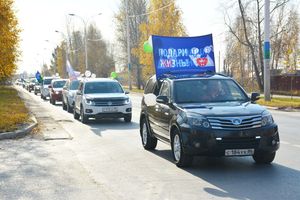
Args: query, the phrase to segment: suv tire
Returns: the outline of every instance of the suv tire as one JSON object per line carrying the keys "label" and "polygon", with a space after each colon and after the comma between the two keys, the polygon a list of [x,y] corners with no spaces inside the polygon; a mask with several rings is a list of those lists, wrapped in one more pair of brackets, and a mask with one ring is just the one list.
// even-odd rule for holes
{"label": "suv tire", "polygon": [[192,165],[193,160],[193,156],[186,154],[183,150],[181,137],[178,130],[176,128],[172,137],[171,143],[173,156],[175,161],[176,166],[181,168],[185,167],[188,167]]}
{"label": "suv tire", "polygon": [[89,120],[88,118],[89,117],[84,114],[84,110],[82,106],[81,105],[80,112],[80,118],[82,123],[87,124]]}
{"label": "suv tire", "polygon": [[70,114],[71,112],[72,114],[73,108],[69,105],[68,100],[66,106],[67,106],[67,110]]}
{"label": "suv tire", "polygon": [[124,121],[128,123],[131,122],[132,118],[132,114],[126,114],[124,118]]}
{"label": "suv tire", "polygon": [[53,98],[51,103],[54,105],[56,105],[56,102]]}
{"label": "suv tire", "polygon": [[67,110],[67,107],[65,103],[64,104],[64,99],[62,102],[62,106],[63,110]]}
{"label": "suv tire", "polygon": [[256,154],[255,152],[253,156],[252,156],[254,160],[257,164],[269,164],[274,160],[276,153],[277,152],[271,152],[273,153],[267,152],[257,152]]}
{"label": "suv tire", "polygon": [[144,117],[141,121],[141,125],[140,132],[142,142],[144,149],[149,150],[154,150],[156,148],[157,144],[157,138],[153,137],[150,135],[150,131],[148,127],[149,127],[148,123]]}
{"label": "suv tire", "polygon": [[73,110],[73,115],[74,119],[77,119],[77,121],[80,117],[81,116],[77,113],[75,107]]}

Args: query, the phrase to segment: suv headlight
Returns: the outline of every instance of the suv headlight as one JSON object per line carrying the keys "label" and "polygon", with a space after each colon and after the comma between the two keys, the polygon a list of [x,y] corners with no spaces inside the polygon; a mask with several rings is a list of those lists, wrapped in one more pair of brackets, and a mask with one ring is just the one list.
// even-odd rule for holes
{"label": "suv headlight", "polygon": [[274,122],[272,115],[267,111],[264,111],[262,114],[262,120],[261,122],[262,126],[267,126],[273,124]]}
{"label": "suv headlight", "polygon": [[129,104],[131,102],[129,98],[128,98],[124,100],[124,104]]}
{"label": "suv headlight", "polygon": [[94,103],[93,99],[85,99],[85,103],[88,105],[92,106],[95,105],[95,101]]}
{"label": "suv headlight", "polygon": [[190,113],[186,114],[184,113],[182,117],[183,117],[183,120],[187,123],[192,126],[197,126],[206,128],[210,128],[210,124],[207,119],[203,116],[199,114],[192,114]]}

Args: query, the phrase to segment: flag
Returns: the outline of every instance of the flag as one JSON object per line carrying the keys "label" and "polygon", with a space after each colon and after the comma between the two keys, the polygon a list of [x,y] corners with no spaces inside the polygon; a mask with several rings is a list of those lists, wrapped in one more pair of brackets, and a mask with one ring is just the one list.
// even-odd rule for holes
{"label": "flag", "polygon": [[181,75],[192,74],[196,74],[206,72],[215,72],[215,67],[212,35],[211,34],[207,35],[194,37],[171,37],[152,35],[151,40],[152,40],[154,61],[155,65],[156,72],[156,76],[158,79],[163,78],[165,74]]}
{"label": "flag", "polygon": [[74,80],[78,79],[76,78],[79,77],[80,73],[81,72],[74,71],[68,59],[66,62],[66,69],[68,73],[69,77],[69,79]]}
{"label": "flag", "polygon": [[39,83],[42,83],[43,79],[43,78],[38,70],[35,75],[35,77]]}

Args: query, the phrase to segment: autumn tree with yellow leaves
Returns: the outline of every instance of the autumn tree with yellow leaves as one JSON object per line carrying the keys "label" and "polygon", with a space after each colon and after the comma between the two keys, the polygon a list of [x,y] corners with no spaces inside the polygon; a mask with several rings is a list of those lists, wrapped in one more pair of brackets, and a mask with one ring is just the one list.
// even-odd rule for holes
{"label": "autumn tree with yellow leaves", "polygon": [[173,36],[186,36],[185,28],[182,22],[181,11],[176,5],[176,0],[150,0],[148,8],[148,21],[140,25],[140,35],[139,47],[132,49],[133,53],[140,59],[140,63],[143,67],[143,76],[144,80],[146,80],[155,73],[155,69],[153,61],[153,55],[148,53],[144,53],[143,46],[144,42],[147,41],[150,35]]}
{"label": "autumn tree with yellow leaves", "polygon": [[12,76],[14,73],[17,67],[16,63],[19,55],[18,49],[19,35],[20,30],[18,27],[18,22],[13,9],[13,0],[0,0],[0,56],[1,54],[0,61],[0,81],[2,81]]}

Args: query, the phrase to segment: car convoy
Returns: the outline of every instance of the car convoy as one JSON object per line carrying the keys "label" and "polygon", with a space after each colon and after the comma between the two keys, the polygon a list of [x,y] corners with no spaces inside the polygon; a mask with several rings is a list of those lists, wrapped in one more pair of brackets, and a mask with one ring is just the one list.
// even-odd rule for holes
{"label": "car convoy", "polygon": [[[159,80],[154,76],[149,79],[146,84],[141,104],[140,123],[140,134],[143,147],[147,150],[155,150],[158,140],[170,145],[173,157],[178,167],[187,167],[192,164],[194,156],[252,156],[256,163],[271,163],[274,159],[279,146],[279,135],[278,128],[271,115],[265,108],[255,103],[259,98],[259,93],[252,93],[250,98],[239,84],[231,78],[218,74],[204,74],[181,76],[171,76]],[[124,118],[124,122],[130,122],[132,118],[132,107],[131,100],[118,81],[107,78],[84,78],[76,80],[61,79],[57,77],[45,77],[41,84],[35,81],[34,87],[26,87],[29,92],[33,90],[35,94],[41,93],[42,100],[48,98],[53,105],[58,101],[62,101],[62,108],[73,114],[75,119],[79,119],[83,123],[88,123],[91,118],[101,119],[106,118]]]}
{"label": "car convoy", "polygon": [[[155,150],[158,140],[170,145],[173,157],[178,167],[187,167],[191,165],[195,156],[251,156],[257,164],[267,164],[272,162],[280,145],[278,126],[274,121],[271,114],[263,107],[255,103],[259,98],[259,93],[252,93],[250,97],[236,81],[229,77],[215,72],[215,67],[212,34],[194,37],[173,37],[152,35],[147,41],[151,47],[153,54],[153,61],[156,74],[147,81],[141,103],[140,121],[140,135],[143,147],[147,150]],[[75,119],[80,119],[82,123],[88,123],[91,118],[101,119],[106,118],[124,118],[124,122],[132,122],[132,104],[128,95],[117,80],[106,78],[91,78],[91,72],[86,71],[85,76],[78,80],[67,80],[56,77],[44,77],[39,90],[43,99],[50,98],[50,103],[54,104],[58,101],[62,101],[62,108],[73,114]],[[69,73],[71,78],[76,73]],[[25,85],[32,83],[29,79]],[[36,95],[39,87],[34,90]],[[33,87],[28,87],[30,92]]]}

